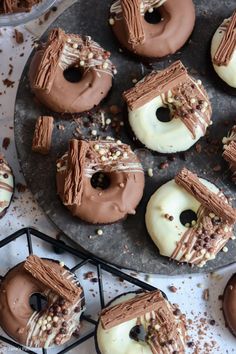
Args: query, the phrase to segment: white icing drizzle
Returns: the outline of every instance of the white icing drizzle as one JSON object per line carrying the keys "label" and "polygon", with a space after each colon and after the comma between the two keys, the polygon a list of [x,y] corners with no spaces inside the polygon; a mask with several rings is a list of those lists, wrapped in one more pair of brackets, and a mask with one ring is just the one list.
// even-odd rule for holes
{"label": "white icing drizzle", "polygon": [[[201,97],[204,99],[206,106],[200,111],[194,110],[193,114],[197,117],[201,127],[207,128],[209,124],[206,120],[204,114],[208,111],[209,114],[211,114],[211,107],[208,96],[207,95],[202,89],[203,86],[198,84],[197,81],[190,76],[188,76],[189,81],[192,83],[199,93],[199,97]],[[171,90],[169,90],[168,93],[168,98],[166,102],[166,94],[161,94],[162,101],[166,106],[167,104],[171,112],[173,111],[173,107],[181,106],[179,100],[176,100],[173,95]],[[192,108],[191,101],[188,105],[186,101],[184,105],[185,105],[186,109],[190,110]],[[176,115],[175,118],[179,118]],[[197,99],[198,95],[196,95]],[[196,131],[197,127],[195,127]]]}
{"label": "white icing drizzle", "polygon": [[[124,145],[106,141],[100,141],[96,144],[96,140],[93,147],[97,144],[98,148],[97,154],[99,155],[99,151],[103,150],[104,152],[103,156],[112,148],[116,148],[120,155],[117,156],[116,154],[108,156],[104,162],[100,161],[88,163],[84,170],[85,177],[91,178],[93,174],[100,171],[109,170],[110,173],[115,171],[119,172],[136,173],[143,173],[143,169],[141,163],[137,161],[130,161],[131,156],[135,154],[131,150],[124,156]],[[61,172],[67,170],[68,153],[65,153],[57,163],[57,172]]]}
{"label": "white icing drizzle", "polygon": [[[137,172],[143,173],[143,169],[141,163],[121,163],[123,162],[114,165],[114,161],[109,161],[108,159],[105,166],[109,166],[111,172],[116,171],[120,172],[139,173]],[[100,164],[89,164],[89,165],[84,171],[85,176],[91,178],[94,173],[104,170]],[[59,162],[58,161],[57,167],[57,171],[60,172],[65,171],[67,168],[68,153],[65,153],[59,161],[63,161],[63,165]]]}
{"label": "white icing drizzle", "polygon": [[[141,3],[141,8],[140,6],[141,13],[144,17],[144,15],[148,10],[160,7],[161,6],[165,3],[166,0],[143,0]],[[115,15],[116,20],[121,19],[122,17],[122,13],[121,0],[118,0],[111,6],[110,11],[111,15]]]}
{"label": "white icing drizzle", "polygon": [[0,154],[0,216],[2,215],[1,214],[10,204],[13,193],[14,185],[14,180],[11,168],[9,166],[4,159],[3,159]]}
{"label": "white icing drizzle", "polygon": [[[27,323],[28,333],[26,341],[26,346],[31,347],[41,347],[43,342],[45,348],[55,345],[55,339],[59,333],[60,329],[60,324],[57,328],[52,326],[53,320],[48,321],[48,317],[50,312],[49,308],[56,304],[60,297],[49,289],[45,289],[43,294],[48,300],[50,306],[46,311],[34,312]],[[80,321],[80,317],[86,307],[82,307],[82,302],[84,298],[80,297],[77,302],[71,304],[67,307],[68,313],[66,316],[67,327],[66,328],[67,330],[65,334],[60,334],[61,338],[60,344],[62,344],[69,340],[72,335],[79,325]],[[68,274],[67,275],[66,279],[72,279],[71,281],[79,286],[80,286],[79,282],[76,280],[75,275],[67,270],[65,270],[64,275]],[[46,324],[51,324],[50,328],[51,332],[48,332],[49,327],[46,330],[43,328],[45,320]],[[59,316],[58,324],[62,323],[65,320]],[[80,307],[80,311],[76,312],[74,311],[76,307]]]}
{"label": "white icing drizzle", "polygon": [[[102,47],[97,43],[91,39],[88,35],[84,41],[82,37],[74,35],[67,35],[67,40],[64,46],[60,59],[59,65],[63,71],[72,66],[77,66],[82,68],[86,70],[93,68],[97,71],[106,73],[112,76],[115,71],[114,67],[110,59],[102,57],[102,54],[104,51]],[[98,55],[95,54],[98,53]]]}

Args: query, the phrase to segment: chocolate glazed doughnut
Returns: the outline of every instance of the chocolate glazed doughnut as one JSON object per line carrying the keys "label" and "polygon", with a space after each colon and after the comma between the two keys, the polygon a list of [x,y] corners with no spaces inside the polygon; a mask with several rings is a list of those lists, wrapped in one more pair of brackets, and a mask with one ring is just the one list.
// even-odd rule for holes
{"label": "chocolate glazed doughnut", "polygon": [[[118,0],[110,7],[110,17],[109,22],[115,34],[121,45],[138,56],[150,58],[161,58],[174,53],[183,46],[191,34],[193,30],[195,22],[195,9],[192,0]],[[155,11],[157,8],[162,21],[155,24],[148,23],[145,18],[145,14]]]}
{"label": "chocolate glazed doughnut", "polygon": [[[89,110],[99,104],[102,99],[106,96],[112,85],[112,76],[117,72],[109,59],[110,53],[101,47],[88,36],[81,36],[73,34],[67,34],[61,29],[53,29],[50,34],[47,43],[37,50],[33,58],[30,66],[29,75],[30,85],[33,92],[40,102],[56,112],[63,113],[67,112],[72,113],[77,113]],[[70,82],[64,77],[66,70],[73,68],[83,76],[78,82]]]}
{"label": "chocolate glazed doughnut", "polygon": [[[88,141],[71,140],[69,146],[69,152],[64,155],[57,163],[57,191],[64,205],[71,211],[73,215],[78,217],[85,221],[95,224],[100,223],[112,223],[124,218],[129,214],[135,214],[135,209],[142,198],[144,187],[144,173],[141,165],[138,159],[129,146],[118,141],[105,140],[95,141]],[[98,185],[94,187],[93,182],[98,176]]]}
{"label": "chocolate glazed doughnut", "polygon": [[[31,347],[45,348],[62,344],[69,340],[71,336],[79,327],[81,313],[84,311],[84,295],[83,290],[74,274],[69,271],[65,266],[56,261],[45,259],[41,259],[34,255],[30,255],[27,259],[10,270],[4,277],[0,286],[0,325],[9,336],[19,343],[26,346]],[[40,294],[47,299],[47,307],[38,311],[34,311],[30,305],[30,296],[37,293]]]}

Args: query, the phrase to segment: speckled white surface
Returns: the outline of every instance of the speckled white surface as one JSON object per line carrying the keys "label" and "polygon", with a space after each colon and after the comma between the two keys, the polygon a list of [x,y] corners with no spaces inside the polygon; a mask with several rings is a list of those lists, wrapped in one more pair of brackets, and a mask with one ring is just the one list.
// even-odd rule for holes
{"label": "speckled white surface", "polygon": [[[225,327],[222,313],[220,309],[221,303],[218,298],[223,291],[225,285],[232,273],[236,271],[236,264],[221,270],[218,274],[166,277],[155,275],[145,276],[151,284],[162,289],[167,295],[171,301],[179,304],[182,310],[192,322],[190,330],[190,340],[195,343],[193,348],[188,349],[188,353],[193,353],[197,345],[199,350],[194,353],[205,354],[210,353],[217,354],[232,353],[236,352],[236,340]],[[14,142],[13,117],[15,96],[19,79],[25,63],[30,53],[32,36],[39,36],[50,22],[59,12],[58,11],[50,16],[49,21],[40,26],[34,23],[18,29],[24,33],[25,42],[18,46],[13,38],[14,29],[1,30],[0,43],[0,78],[0,91],[4,94],[0,96],[0,149],[6,156],[14,171],[16,183],[25,183],[21,173],[17,158]],[[15,196],[6,216],[0,220],[0,240],[23,226],[33,226],[54,237],[58,231],[48,220],[32,198],[31,194],[28,190],[23,193],[15,192]],[[25,258],[26,254],[26,245],[21,239],[7,246],[7,252],[0,251],[0,275],[4,274],[7,269]],[[97,289],[97,283],[93,283],[88,280],[83,280],[82,274],[89,270],[83,269],[80,278],[85,289],[88,312],[96,314],[99,308],[96,295]],[[105,274],[104,283],[107,300],[120,293],[134,289],[126,283],[116,282]],[[50,249],[40,242],[36,242],[34,247],[38,255],[57,258]],[[95,350],[92,338],[80,347],[79,354],[94,354]],[[0,352],[5,354],[22,351],[6,346],[0,342]],[[72,258],[63,253],[59,258],[71,267],[76,261]],[[6,77],[15,82],[14,88],[6,88],[2,82]],[[3,137],[10,137],[10,144],[6,152],[2,146]],[[209,301],[203,299],[203,289],[209,289]],[[10,62],[14,66],[12,75],[8,76]],[[177,289],[176,293],[171,292],[168,287],[173,284]],[[217,322],[214,326],[208,323],[213,319]],[[70,350],[70,354],[78,353],[78,349]],[[64,7],[72,1],[63,1]],[[211,341],[217,342],[214,346]],[[25,56],[20,56],[22,52]],[[140,275],[141,279],[145,277]],[[209,350],[206,349],[209,344]]]}

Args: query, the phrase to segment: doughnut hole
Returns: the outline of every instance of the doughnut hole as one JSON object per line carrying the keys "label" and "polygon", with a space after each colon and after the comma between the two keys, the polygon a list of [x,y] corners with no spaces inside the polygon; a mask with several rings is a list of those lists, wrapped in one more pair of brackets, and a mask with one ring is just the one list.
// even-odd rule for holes
{"label": "doughnut hole", "polygon": [[132,328],[131,329],[129,335],[130,338],[138,342],[141,341],[145,342],[146,340],[146,333],[144,328],[143,325],[137,325]]}
{"label": "doughnut hole", "polygon": [[37,311],[45,310],[48,306],[48,302],[46,297],[39,293],[33,293],[29,299],[29,303],[32,310]]}
{"label": "doughnut hole", "polygon": [[171,113],[169,109],[170,108],[165,107],[161,107],[156,110],[156,116],[159,121],[165,123],[170,122],[172,119]]}
{"label": "doughnut hole", "polygon": [[73,66],[72,66],[64,70],[63,74],[65,79],[69,82],[73,83],[77,83],[77,82],[81,81],[83,74],[81,68]]}
{"label": "doughnut hole", "polygon": [[193,210],[189,209],[188,210],[184,210],[180,215],[180,222],[181,222],[183,226],[190,228],[190,227],[194,226],[197,220],[197,215]]}
{"label": "doughnut hole", "polygon": [[109,175],[105,173],[100,171],[101,172],[97,172],[94,174],[93,175],[91,179],[91,183],[92,187],[99,190],[103,190],[108,189],[111,183]]}
{"label": "doughnut hole", "polygon": [[150,23],[151,24],[156,24],[162,21],[162,16],[158,8],[152,8],[147,11],[146,12],[144,16],[146,22]]}

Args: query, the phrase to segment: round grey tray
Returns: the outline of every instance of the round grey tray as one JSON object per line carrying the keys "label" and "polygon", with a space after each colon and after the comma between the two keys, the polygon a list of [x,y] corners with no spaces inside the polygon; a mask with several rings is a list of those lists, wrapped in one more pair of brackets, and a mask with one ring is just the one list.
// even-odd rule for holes
{"label": "round grey tray", "polygon": [[[19,157],[23,172],[29,187],[40,205],[53,222],[70,238],[86,250],[116,265],[143,272],[166,274],[175,274],[212,271],[236,261],[236,243],[229,240],[227,253],[220,252],[215,260],[208,263],[203,269],[191,268],[187,265],[180,265],[161,256],[146,231],[144,219],[146,205],[151,195],[161,184],[174,177],[177,171],[184,166],[215,183],[224,190],[227,195],[233,198],[236,190],[230,179],[230,173],[221,156],[222,152],[221,140],[233,124],[236,116],[236,98],[229,93],[212,69],[209,52],[210,43],[213,33],[222,21],[232,13],[235,7],[235,0],[228,0],[226,4],[217,0],[206,1],[195,1],[197,12],[197,19],[195,28],[190,40],[177,54],[152,65],[144,65],[127,54],[119,51],[119,45],[115,39],[108,24],[109,7],[112,1],[80,0],[66,11],[53,23],[52,27],[61,27],[68,32],[89,35],[112,53],[112,59],[118,70],[118,74],[115,78],[112,90],[100,107],[106,110],[112,103],[122,107],[121,93],[126,89],[133,86],[132,79],[139,79],[155,68],[160,69],[165,67],[177,59],[181,59],[193,75],[203,81],[212,102],[213,110],[213,124],[208,131],[208,135],[200,140],[201,152],[194,147],[184,154],[177,154],[174,159],[163,155],[153,154],[146,164],[147,168],[153,161],[154,177],[146,177],[146,182],[144,195],[135,216],[129,216],[126,220],[110,225],[102,226],[103,236],[96,236],[96,226],[87,224],[72,216],[62,204],[56,194],[55,177],[55,169],[56,159],[67,150],[68,140],[74,136],[77,125],[75,120],[57,116],[57,125],[63,125],[65,130],[54,129],[52,148],[50,155],[44,157],[31,151],[32,138],[36,118],[42,114],[54,114],[43,107],[36,104],[29,88],[27,76],[30,59],[27,63],[21,79],[16,99],[15,116],[15,136]],[[135,149],[141,148],[132,139],[127,125],[121,131],[121,139],[130,144]],[[167,169],[159,169],[160,164],[166,160],[169,165]],[[110,129],[102,135],[112,135],[114,130]],[[82,134],[86,135],[86,128],[80,127]],[[221,165],[221,170],[217,172],[213,167]],[[89,114],[83,114],[81,120],[86,120]],[[127,120],[125,112],[123,119]],[[48,31],[43,37],[47,37]]]}

